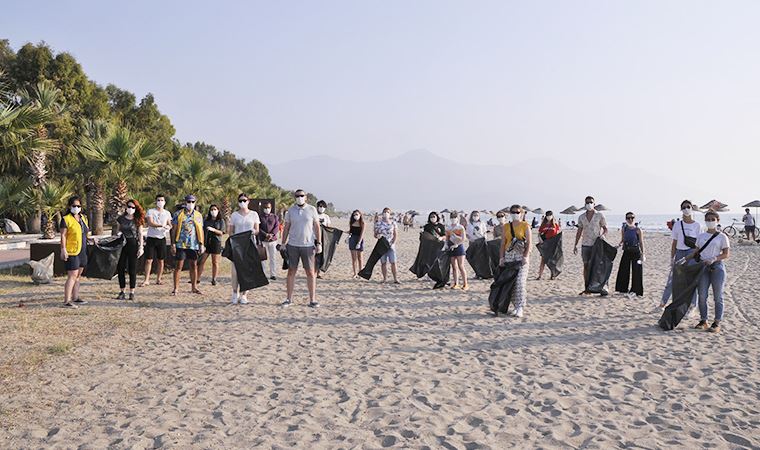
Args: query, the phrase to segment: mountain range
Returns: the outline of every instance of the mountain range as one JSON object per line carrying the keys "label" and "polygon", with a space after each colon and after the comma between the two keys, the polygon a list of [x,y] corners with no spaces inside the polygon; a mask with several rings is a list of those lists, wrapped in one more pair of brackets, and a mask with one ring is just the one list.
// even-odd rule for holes
{"label": "mountain range", "polygon": [[593,195],[597,201],[620,215],[629,210],[641,213],[675,212],[683,199],[695,195],[694,201],[707,202],[706,194],[698,192],[671,178],[617,164],[587,172],[573,170],[549,158],[533,159],[507,166],[498,164],[488,165],[460,162],[441,157],[427,150],[413,150],[392,158],[378,161],[350,161],[327,156],[315,156],[282,163],[268,165],[273,182],[281,186],[302,188],[335,205],[336,209],[372,211],[388,206],[397,211],[404,210],[479,209],[496,210],[517,203],[535,208],[561,210],[571,205],[581,206],[586,195]]}

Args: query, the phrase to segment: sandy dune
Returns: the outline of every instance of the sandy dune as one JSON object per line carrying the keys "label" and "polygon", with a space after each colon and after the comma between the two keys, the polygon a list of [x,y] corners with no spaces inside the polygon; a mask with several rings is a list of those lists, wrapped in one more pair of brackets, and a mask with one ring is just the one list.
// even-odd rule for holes
{"label": "sandy dune", "polygon": [[[431,291],[431,282],[414,280],[408,270],[417,249],[416,232],[402,233],[399,249],[402,286],[350,280],[350,260],[344,244],[319,289],[320,310],[306,308],[304,279],[299,279],[296,305],[286,310],[277,306],[284,297],[284,278],[252,294],[250,306],[228,306],[228,270],[219,286],[202,285],[206,296],[169,297],[170,285],[138,289],[139,306],[111,300],[117,283],[90,282],[83,291],[92,304],[65,315],[91,310],[117,316],[129,323],[93,340],[79,339],[82,327],[66,330],[74,346],[70,352],[44,360],[31,375],[8,383],[0,395],[0,410],[9,426],[0,430],[1,448],[358,448],[565,448],[760,447],[760,305],[754,283],[760,273],[759,246],[736,246],[730,262],[724,328],[718,336],[688,329],[697,321],[689,319],[675,332],[661,332],[655,325],[660,314],[651,312],[664,286],[669,242],[663,235],[647,235],[648,255],[645,271],[645,298],[631,300],[623,296],[581,298],[580,257],[571,256],[571,239],[565,239],[566,269],[557,281],[531,281],[525,318],[494,318],[487,314],[488,281],[473,281],[471,292]],[[32,304],[13,310],[13,321],[30,320],[58,305],[63,282],[40,288],[1,280],[0,305],[8,311],[23,297]],[[535,253],[530,265],[533,279],[539,262]]]}

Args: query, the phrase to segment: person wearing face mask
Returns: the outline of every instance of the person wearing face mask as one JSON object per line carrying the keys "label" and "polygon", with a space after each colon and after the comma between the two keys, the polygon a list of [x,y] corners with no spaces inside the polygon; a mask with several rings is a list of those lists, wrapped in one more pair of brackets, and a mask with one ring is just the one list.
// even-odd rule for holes
{"label": "person wearing face mask", "polygon": [[315,255],[322,253],[321,232],[317,209],[307,203],[307,195],[304,190],[299,189],[294,192],[295,205],[289,208],[285,216],[282,240],[286,248],[288,259],[288,269],[286,287],[287,298],[280,306],[289,307],[292,303],[292,298],[299,262],[302,264],[307,278],[307,286],[309,294],[309,307],[314,308],[321,307],[316,298],[316,273],[317,269]]}
{"label": "person wearing face mask", "polygon": [[503,234],[504,225],[508,222],[505,214],[502,210],[496,213],[496,219],[497,223],[493,229],[493,239],[502,238]]}
{"label": "person wearing face mask", "polygon": [[216,280],[222,249],[222,237],[225,231],[226,227],[224,219],[220,215],[219,209],[216,204],[212,204],[209,208],[207,215],[204,220],[204,226],[206,251],[200,258],[198,266],[198,281],[199,285],[204,269],[206,260],[210,257],[212,264],[212,274],[211,285],[217,285]]}
{"label": "person wearing face mask", "polygon": [[164,208],[166,202],[164,194],[159,194],[155,197],[156,201],[156,208],[149,209],[145,216],[147,228],[147,241],[145,245],[145,278],[141,285],[143,288],[149,284],[153,261],[156,258],[158,262],[156,284],[161,285],[167,246],[167,236],[172,228],[172,214]]}
{"label": "person wearing face mask", "polygon": [[317,203],[318,220],[319,218],[320,225],[329,227],[331,224],[330,216],[326,214],[327,204],[324,200],[320,200]]}
{"label": "person wearing face mask", "polygon": [[[704,264],[706,268],[700,275],[698,289],[700,321],[694,328],[714,333],[720,332],[720,323],[723,317],[724,310],[723,299],[723,292],[726,276],[726,270],[723,262],[730,257],[730,243],[728,237],[718,230],[720,217],[717,212],[710,210],[705,215],[705,223],[707,231],[700,234],[696,242],[696,249],[686,259],[695,260],[699,263]],[[715,308],[713,325],[707,326],[708,311],[707,299],[711,286]]]}
{"label": "person wearing face mask", "polygon": [[[550,239],[558,235],[561,231],[561,227],[554,217],[552,211],[547,211],[539,228],[539,238],[543,241]],[[538,275],[536,279],[540,281],[546,264],[542,255]],[[554,279],[553,275],[550,279]]]}
{"label": "person wearing face mask", "polygon": [[[680,206],[682,214],[681,220],[674,222],[671,232],[670,268],[671,268],[666,285],[661,298],[659,308],[664,309],[668,303],[672,295],[673,270],[672,269],[674,263],[687,257],[696,247],[696,242],[698,237],[702,232],[702,227],[693,218],[695,208],[691,201],[685,199]],[[696,310],[698,296],[695,292],[692,302],[692,307],[689,312]],[[689,260],[688,264],[696,264],[694,260]]]}
{"label": "person wearing face mask", "polygon": [[185,198],[185,204],[183,208],[176,212],[172,221],[174,228],[171,234],[172,243],[171,251],[175,258],[174,280],[172,295],[176,297],[179,285],[181,269],[186,259],[190,263],[189,272],[191,284],[191,293],[202,294],[197,287],[197,261],[199,257],[205,250],[204,243],[205,235],[203,225],[203,217],[201,213],[195,210],[196,202],[196,197],[189,193]]}
{"label": "person wearing face mask", "polygon": [[[261,221],[257,212],[249,209],[249,198],[245,193],[240,193],[238,197],[238,210],[232,213],[230,217],[230,222],[228,226],[228,234],[232,235],[249,231],[253,232],[253,236],[258,236],[260,231],[260,225]],[[241,292],[237,276],[237,272],[233,264],[231,270],[231,281],[232,287],[231,304],[248,304],[247,291]]]}
{"label": "person wearing face mask", "polygon": [[126,205],[125,213],[117,218],[118,233],[125,238],[125,244],[122,249],[119,261],[117,267],[117,272],[120,289],[120,294],[115,298],[119,300],[125,300],[126,275],[127,269],[129,273],[129,300],[134,300],[134,295],[137,277],[137,259],[143,254],[143,249],[142,228],[145,223],[145,213],[139,202],[133,199],[129,199]]}
{"label": "person wearing face mask", "polygon": [[348,245],[351,253],[353,277],[351,278],[358,279],[358,273],[363,267],[362,255],[364,246],[363,236],[364,230],[363,214],[358,210],[353,210],[349,223],[349,230]]}
{"label": "person wearing face mask", "polygon": [[527,222],[523,220],[523,211],[520,205],[515,204],[510,207],[510,222],[504,225],[503,230],[499,256],[501,265],[512,262],[520,262],[521,264],[512,294],[514,308],[511,315],[519,318],[523,317],[524,309],[527,305],[527,280],[532,239],[530,226]]}
{"label": "person wearing face mask", "polygon": [[383,283],[387,282],[387,265],[390,264],[392,276],[395,284],[400,284],[397,275],[397,257],[395,248],[395,244],[398,230],[397,223],[393,220],[390,208],[387,207],[383,209],[381,217],[375,225],[374,232],[374,236],[377,240],[382,236],[386,238],[392,248],[380,258]]}
{"label": "person wearing face mask", "polygon": [[67,278],[64,288],[64,307],[74,308],[87,303],[79,298],[80,281],[82,273],[87,265],[87,251],[86,247],[89,231],[86,215],[82,213],[81,201],[80,197],[75,195],[68,199],[68,211],[62,218],[60,223],[61,237],[60,243],[61,247],[61,258],[64,262],[67,273]]}
{"label": "person wearing face mask", "polygon": [[623,247],[623,252],[617,274],[615,291],[621,293],[643,297],[643,263],[645,259],[644,250],[643,232],[635,222],[635,214],[632,212],[626,212],[626,222],[622,224],[621,231],[621,240],[617,247]]}
{"label": "person wearing face mask", "polygon": [[[458,213],[452,212],[450,215],[451,223],[446,229],[446,240],[450,258],[450,262],[453,276],[453,284],[450,289],[456,289],[469,290],[466,271],[464,266],[465,254],[464,242],[466,241],[467,235],[465,227],[458,222]],[[462,285],[458,284],[461,279]]]}
{"label": "person wearing face mask", "polygon": [[[277,215],[273,213],[271,203],[267,202],[263,204],[262,213],[260,217],[261,221],[259,229],[259,239],[264,246],[267,252],[267,259],[269,263],[269,276],[271,280],[276,280],[276,260],[275,255],[279,253],[277,249],[280,227],[280,221]],[[265,263],[262,260],[262,267],[266,273]]]}
{"label": "person wearing face mask", "polygon": [[479,212],[477,211],[472,211],[469,217],[468,223],[466,229],[467,239],[471,242],[477,239],[485,238],[487,234],[487,229],[485,224],[481,222]]}
{"label": "person wearing face mask", "polygon": [[[601,212],[595,210],[595,199],[591,196],[587,196],[585,200],[585,212],[579,216],[573,253],[577,255],[578,251],[578,242],[581,241],[582,246],[581,253],[583,265],[584,286],[587,276],[593,246],[597,239],[606,235],[608,231],[606,220],[604,216]],[[608,295],[607,290],[602,290],[601,295],[604,296]],[[586,295],[588,294],[585,290],[578,295]]]}
{"label": "person wearing face mask", "polygon": [[441,223],[439,215],[435,212],[431,212],[428,217],[428,221],[423,227],[423,232],[427,233],[441,241],[444,241],[446,238],[446,230],[445,226]]}

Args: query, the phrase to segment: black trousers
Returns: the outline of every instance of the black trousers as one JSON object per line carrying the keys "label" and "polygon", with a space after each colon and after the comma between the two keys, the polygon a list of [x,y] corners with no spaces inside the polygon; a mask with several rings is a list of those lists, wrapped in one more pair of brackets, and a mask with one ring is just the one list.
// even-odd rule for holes
{"label": "black trousers", "polygon": [[[616,280],[616,284],[615,291],[623,293],[633,292],[639,296],[643,296],[643,265],[636,262],[641,258],[641,251],[637,248],[628,248],[623,251]],[[630,282],[630,290],[629,287],[629,280]]]}
{"label": "black trousers", "polygon": [[117,267],[117,271],[120,289],[124,289],[126,284],[126,271],[129,270],[130,285],[130,289],[134,289],[136,285],[137,275],[137,258],[138,248],[137,239],[131,238],[127,238],[125,241],[126,243],[122,250],[120,258]]}

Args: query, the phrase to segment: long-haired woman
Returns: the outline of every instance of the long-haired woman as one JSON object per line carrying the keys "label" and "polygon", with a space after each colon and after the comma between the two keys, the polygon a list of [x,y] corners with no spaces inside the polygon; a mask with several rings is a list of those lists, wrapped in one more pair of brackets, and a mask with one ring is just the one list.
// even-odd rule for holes
{"label": "long-haired woman", "polygon": [[220,215],[219,208],[216,204],[211,204],[208,211],[207,215],[204,219],[204,227],[206,251],[200,258],[198,266],[198,283],[200,283],[206,260],[210,257],[212,261],[212,275],[211,284],[216,286],[216,280],[222,249],[222,236],[226,227],[225,222]]}
{"label": "long-haired woman", "polygon": [[137,259],[142,255],[143,251],[142,227],[145,225],[145,211],[137,200],[131,199],[127,201],[125,213],[117,218],[117,230],[125,239],[125,245],[122,250],[120,258],[117,267],[117,272],[120,289],[117,299],[121,300],[125,300],[126,274],[127,270],[129,273],[129,300],[134,300],[134,294],[137,278]]}
{"label": "long-haired woman", "polygon": [[[539,227],[539,237],[542,241],[550,239],[556,236],[560,231],[560,224],[556,221],[552,211],[547,211]],[[537,277],[537,281],[541,279],[545,266],[545,261],[543,257],[541,257],[539,272]],[[549,279],[554,279],[553,274]]]}
{"label": "long-haired woman", "polygon": [[81,275],[87,264],[87,253],[86,248],[89,231],[86,215],[82,213],[81,198],[75,195],[68,199],[68,208],[60,223],[61,235],[61,258],[64,262],[67,273],[67,278],[64,289],[64,306],[74,308],[87,303],[79,298],[79,292]]}
{"label": "long-haired woman", "polygon": [[362,254],[364,247],[363,237],[364,227],[363,215],[358,209],[353,211],[349,223],[349,232],[348,245],[351,253],[353,277],[355,280],[358,276],[358,272],[363,268]]}

